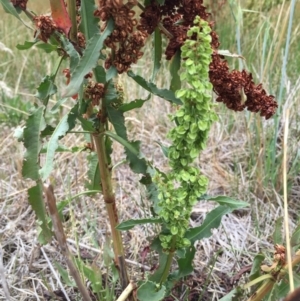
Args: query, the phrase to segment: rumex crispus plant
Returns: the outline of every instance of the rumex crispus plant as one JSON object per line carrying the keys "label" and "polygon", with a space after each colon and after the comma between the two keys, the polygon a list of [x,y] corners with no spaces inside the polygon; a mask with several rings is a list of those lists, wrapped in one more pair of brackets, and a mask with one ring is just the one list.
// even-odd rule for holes
{"label": "rumex crispus plant", "polygon": [[[261,84],[256,85],[248,71],[230,71],[224,56],[219,53],[219,40],[203,1],[181,0],[172,1],[100,0],[96,8],[93,0],[75,1],[50,0],[51,15],[36,16],[27,7],[27,1],[17,1],[1,0],[4,9],[20,19],[19,13],[23,11],[31,21],[34,28],[33,41],[18,45],[19,49],[24,50],[36,45],[48,52],[56,51],[58,55],[57,67],[51,74],[44,77],[37,90],[37,99],[36,107],[27,120],[23,133],[20,137],[26,149],[23,165],[23,177],[34,180],[36,184],[28,190],[29,202],[36,214],[41,231],[39,239],[42,244],[49,243],[54,235],[59,243],[71,274],[75,280],[84,300],[91,300],[92,293],[85,287],[79,274],[74,259],[68,249],[52,186],[44,186],[54,167],[54,156],[58,149],[62,137],[74,132],[89,138],[83,148],[76,151],[88,151],[89,168],[87,190],[81,194],[102,194],[107,210],[106,216],[100,216],[110,221],[114,255],[114,263],[118,270],[122,290],[131,285],[130,293],[135,286],[130,283],[125,261],[126,257],[120,233],[140,224],[151,223],[160,224],[160,230],[150,247],[159,254],[159,267],[144,280],[139,279],[137,293],[123,297],[142,300],[160,300],[169,295],[174,283],[193,272],[192,263],[195,252],[194,241],[211,236],[211,229],[219,226],[222,216],[247,204],[224,197],[209,198],[220,205],[209,213],[200,227],[189,228],[189,218],[193,205],[206,193],[208,180],[193,163],[205,147],[212,123],[217,120],[212,99],[212,90],[217,94],[217,101],[225,103],[229,109],[240,111],[246,108],[252,112],[258,112],[268,120],[275,112],[277,104],[273,96],[267,95]],[[155,95],[171,103],[177,109],[170,118],[174,125],[166,137],[172,145],[163,148],[169,164],[169,171],[164,173],[152,162],[146,159],[140,152],[140,141],[129,141],[123,113],[142,107],[147,100],[126,99],[118,75],[125,73],[138,85]],[[141,183],[145,185],[153,208],[153,215],[142,219],[119,222],[116,198],[112,183],[112,143],[113,139],[124,146],[127,160],[132,171],[141,175]],[[153,71],[149,82],[147,74],[137,75],[130,68],[143,57],[143,50],[149,38],[153,39]],[[58,99],[55,106],[60,108],[65,98],[70,97],[76,100],[74,105],[54,126],[47,123],[46,113],[50,110],[49,99],[56,94]],[[162,59],[170,60],[170,88],[158,88],[155,81]],[[59,71],[66,76],[66,85],[59,90],[56,81]],[[163,38],[166,44],[165,55],[162,55]],[[82,132],[74,131],[76,125],[81,125]],[[51,216],[53,231],[47,217]],[[43,190],[48,201],[45,206]],[[41,152],[43,145],[46,149],[45,155]],[[61,69],[67,62],[68,68]],[[178,262],[175,267],[173,258]]]}

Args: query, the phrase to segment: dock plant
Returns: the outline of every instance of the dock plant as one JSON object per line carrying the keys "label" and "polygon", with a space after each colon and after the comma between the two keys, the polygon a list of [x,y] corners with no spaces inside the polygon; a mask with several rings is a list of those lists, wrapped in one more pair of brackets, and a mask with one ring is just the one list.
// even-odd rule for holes
{"label": "dock plant", "polygon": [[[214,95],[217,102],[223,102],[230,110],[241,111],[246,109],[268,119],[276,112],[277,104],[273,96],[268,94],[260,83],[255,83],[251,73],[244,70],[230,70],[224,51],[219,50],[220,44],[211,16],[201,0],[100,0],[96,3],[92,0],[49,0],[52,14],[36,15],[30,8],[30,0],[0,0],[6,12],[12,14],[32,30],[32,40],[16,47],[22,51],[36,46],[48,53],[57,53],[57,64],[51,74],[45,74],[37,89],[35,107],[18,137],[25,147],[22,173],[24,178],[30,179],[35,183],[28,191],[28,199],[38,221],[40,244],[46,244],[56,237],[71,274],[84,300],[91,300],[91,293],[82,281],[82,277],[89,278],[89,273],[80,274],[80,265],[69,252],[55,194],[55,185],[46,185],[55,167],[55,155],[61,148],[61,139],[67,135],[74,134],[81,136],[85,146],[72,148],[71,152],[85,152],[89,168],[86,189],[79,194],[93,196],[94,201],[105,201],[106,212],[96,218],[109,220],[114,257],[114,265],[118,270],[120,284],[125,294],[124,299],[147,301],[161,300],[170,294],[175,283],[193,272],[193,259],[196,251],[194,245],[197,240],[210,237],[212,229],[219,226],[224,215],[249,205],[226,196],[206,196],[208,180],[194,162],[206,147],[212,124],[218,120],[215,110]],[[126,112],[137,109],[151,101],[151,97],[144,99],[127,98],[121,83],[121,74],[128,76],[134,84],[143,88],[151,95],[169,103],[172,109],[169,117],[173,125],[165,138],[169,146],[162,145],[162,150],[168,161],[168,172],[163,172],[156,163],[146,158],[140,151],[141,140],[129,140],[124,116]],[[120,222],[115,193],[112,181],[112,140],[120,143],[124,148],[127,162],[134,173],[140,174],[140,183],[144,185],[153,210],[151,216]],[[158,223],[160,231],[151,242],[151,249],[158,254],[158,268],[133,284],[126,268],[126,259],[121,232],[146,223]],[[201,225],[195,228],[190,227],[189,219],[194,205],[204,199],[215,202],[217,206],[209,212]],[[139,75],[134,72],[134,65],[142,60],[146,44],[152,53],[152,73]],[[167,63],[170,86],[162,88],[158,87],[157,76],[164,59]],[[62,109],[63,114],[54,126],[48,122],[47,114],[52,109],[49,103],[50,98],[56,98],[55,109]],[[73,107],[67,111],[62,107],[67,98],[73,98]],[[65,84],[57,83],[58,73],[65,76]],[[25,22],[23,16],[30,20]]]}

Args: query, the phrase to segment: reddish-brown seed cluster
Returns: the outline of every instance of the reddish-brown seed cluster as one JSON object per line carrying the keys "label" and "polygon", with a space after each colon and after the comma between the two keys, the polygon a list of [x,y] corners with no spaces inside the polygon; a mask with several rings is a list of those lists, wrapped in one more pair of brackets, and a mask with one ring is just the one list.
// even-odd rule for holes
{"label": "reddish-brown seed cluster", "polygon": [[[234,70],[230,72],[227,61],[215,51],[212,57],[209,74],[212,85],[215,92],[218,96],[216,100],[219,102],[223,102],[228,108],[237,111],[241,111],[245,108],[252,112],[258,112],[267,119],[274,115],[278,106],[277,103],[272,95],[267,95],[266,91],[262,88],[262,84],[255,85],[253,81],[252,74],[247,72],[244,70],[240,71]],[[215,33],[212,34],[216,37]]]}
{"label": "reddish-brown seed cluster", "polygon": [[281,265],[279,266],[284,266],[286,263],[286,248],[282,245],[276,244],[275,246],[274,261],[279,263]]}
{"label": "reddish-brown seed cluster", "polygon": [[148,33],[136,29],[138,22],[135,16],[135,11],[131,9],[135,2],[136,1],[129,1],[125,4],[120,0],[99,0],[99,8],[95,11],[94,15],[100,18],[104,23],[101,29],[104,29],[106,25],[106,21],[112,16],[115,22],[115,27],[111,35],[105,40],[105,45],[113,50],[113,53],[109,55],[105,62],[105,66],[107,69],[112,65],[116,67],[119,74],[127,71],[132,63],[136,63],[138,59],[142,57],[143,53],[139,50],[144,46]]}
{"label": "reddish-brown seed cluster", "polygon": [[196,16],[199,16],[206,21],[209,15],[206,11],[206,7],[203,5],[203,1],[191,0],[177,0],[175,1],[167,0],[161,8],[161,14],[164,15],[162,22],[163,25],[167,30],[170,34],[170,40],[165,52],[167,60],[170,60],[183,44],[187,37],[187,30],[191,27]]}
{"label": "reddish-brown seed cluster", "polygon": [[86,88],[85,89],[84,98],[88,100],[91,100],[93,106],[98,106],[100,102],[100,100],[104,95],[104,84],[95,82],[90,80]]}
{"label": "reddish-brown seed cluster", "polygon": [[46,43],[50,37],[54,32],[54,31],[58,29],[55,23],[50,16],[46,16],[40,15],[42,16],[37,16],[33,18],[33,20],[37,28],[38,36],[39,39]]}
{"label": "reddish-brown seed cluster", "polygon": [[19,8],[23,10],[26,10],[26,7],[28,0],[10,0],[14,7]]}
{"label": "reddish-brown seed cluster", "polygon": [[84,34],[82,32],[78,32],[77,34],[77,38],[78,46],[82,48],[85,48],[86,44],[86,40]]}
{"label": "reddish-brown seed cluster", "polygon": [[[253,82],[252,75],[244,70],[242,72],[235,70],[230,72],[227,61],[221,56],[216,53],[220,45],[217,33],[213,29],[211,33],[212,39],[212,47],[214,51],[209,73],[211,82],[217,95],[217,100],[225,103],[227,107],[236,111],[240,111],[246,108],[250,111],[254,112],[258,112],[267,119],[271,117],[275,112],[278,105],[273,96],[267,95],[261,84],[257,85]],[[187,31],[193,24],[194,19],[198,14],[203,20],[209,21],[210,14],[206,12],[206,8],[203,4],[203,0],[166,0],[162,6],[157,6],[157,4],[153,3],[147,7],[142,15],[144,18],[140,22],[144,29],[146,29],[145,23],[148,24],[148,28],[152,28],[155,23],[161,21],[168,34],[169,42],[165,52],[167,60],[170,60],[176,52],[183,44],[187,37]],[[213,28],[213,22],[209,22],[210,27]]]}
{"label": "reddish-brown seed cluster", "polygon": [[147,32],[150,36],[153,33],[161,19],[161,9],[159,5],[155,2],[152,2],[151,4],[146,7],[140,17],[139,26],[138,24],[137,29],[143,32]]}

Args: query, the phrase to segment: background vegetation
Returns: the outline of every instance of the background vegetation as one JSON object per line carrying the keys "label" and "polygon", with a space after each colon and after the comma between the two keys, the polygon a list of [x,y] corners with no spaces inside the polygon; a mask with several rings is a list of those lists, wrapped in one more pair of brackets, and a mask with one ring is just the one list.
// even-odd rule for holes
{"label": "background vegetation", "polygon": [[[273,235],[279,217],[283,216],[282,181],[283,127],[289,111],[288,170],[290,224],[292,228],[299,223],[300,165],[300,124],[299,120],[300,88],[300,2],[293,13],[291,31],[288,30],[290,20],[289,1],[229,1],[206,1],[211,9],[221,41],[221,48],[242,55],[246,60],[228,59],[232,67],[239,68],[245,67],[252,72],[255,82],[262,82],[270,93],[276,96],[279,106],[276,116],[268,121],[248,112],[232,112],[216,102],[216,110],[220,119],[215,124],[211,133],[208,147],[199,159],[199,167],[210,180],[209,195],[225,194],[249,202],[251,207],[224,217],[221,228],[215,231],[213,236],[198,243],[194,275],[178,288],[180,300],[188,300],[187,296],[194,296],[195,300],[218,300],[235,285],[244,281],[247,274],[238,273],[253,262],[254,256],[260,252],[265,254],[271,261],[274,241],[279,242]],[[14,131],[23,125],[30,110],[34,105],[36,88],[44,75],[49,74],[56,63],[55,55],[45,55],[44,51],[35,47],[25,52],[16,49],[16,45],[32,39],[33,33],[16,19],[0,10],[0,214],[0,260],[7,272],[12,295],[15,300],[38,300],[64,288],[72,293],[71,285],[60,275],[58,265],[53,267],[47,259],[60,263],[61,259],[55,245],[50,245],[40,250],[37,246],[34,215],[27,203],[26,187],[30,184],[22,180],[21,171],[23,148],[14,136]],[[87,197],[77,197],[64,209],[65,225],[73,251],[94,262],[98,267],[105,268],[107,262],[97,250],[109,256],[106,246],[108,225],[96,216],[101,216],[104,205]],[[164,137],[170,126],[167,114],[173,108],[156,98],[152,98],[138,111],[126,115],[126,121],[129,126],[130,134],[143,142],[143,153],[163,167],[167,165],[159,147],[156,142],[166,142]],[[86,170],[84,154],[73,155],[66,152],[57,156],[56,168],[50,177],[59,201],[67,200],[83,190]],[[121,210],[120,215],[122,219],[143,217],[149,209],[142,187],[137,187],[137,177],[123,164],[114,171],[115,186]],[[151,227],[138,227],[125,234],[128,259],[132,261],[132,274],[139,278],[145,272],[135,263],[143,263],[145,271],[152,266],[152,262],[143,262],[143,255],[148,246],[147,236],[152,235]],[[190,223],[195,226],[201,223],[212,206],[210,203],[201,203],[194,208]],[[144,59],[134,67],[136,73],[147,71],[151,50],[151,42],[146,47]],[[131,82],[124,78],[123,85],[126,93],[136,98],[148,96],[141,90],[134,90]],[[70,147],[81,147],[84,143],[84,138],[68,136],[63,143]],[[44,2],[30,0],[30,6],[37,12],[47,12]],[[109,300],[114,300],[113,294],[105,284],[112,275],[107,275],[103,281],[103,295]],[[114,143],[115,163],[123,159],[123,153],[121,147]],[[163,67],[159,73],[161,86],[165,86],[168,82]],[[48,120],[59,118],[63,112],[54,109]],[[60,80],[63,84],[66,80],[61,73]],[[4,296],[0,291],[0,300],[5,300]],[[64,105],[68,106],[72,100],[67,100]],[[50,99],[55,105],[56,99]]]}

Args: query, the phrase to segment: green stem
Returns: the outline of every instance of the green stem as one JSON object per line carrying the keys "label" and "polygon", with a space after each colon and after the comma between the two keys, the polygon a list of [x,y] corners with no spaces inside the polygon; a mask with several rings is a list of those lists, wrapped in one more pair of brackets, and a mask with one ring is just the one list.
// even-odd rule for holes
{"label": "green stem", "polygon": [[76,0],[67,0],[67,7],[69,16],[71,20],[72,26],[70,30],[69,36],[71,41],[77,44],[77,28],[76,11]]}
{"label": "green stem", "polygon": [[25,8],[24,12],[27,17],[32,21],[33,21],[33,19],[36,15],[26,9]]}
{"label": "green stem", "polygon": [[173,259],[175,251],[176,241],[176,236],[174,236],[172,237],[171,246],[171,250],[169,252],[165,266],[163,273],[161,277],[160,284],[161,285],[166,281],[169,275]]}

